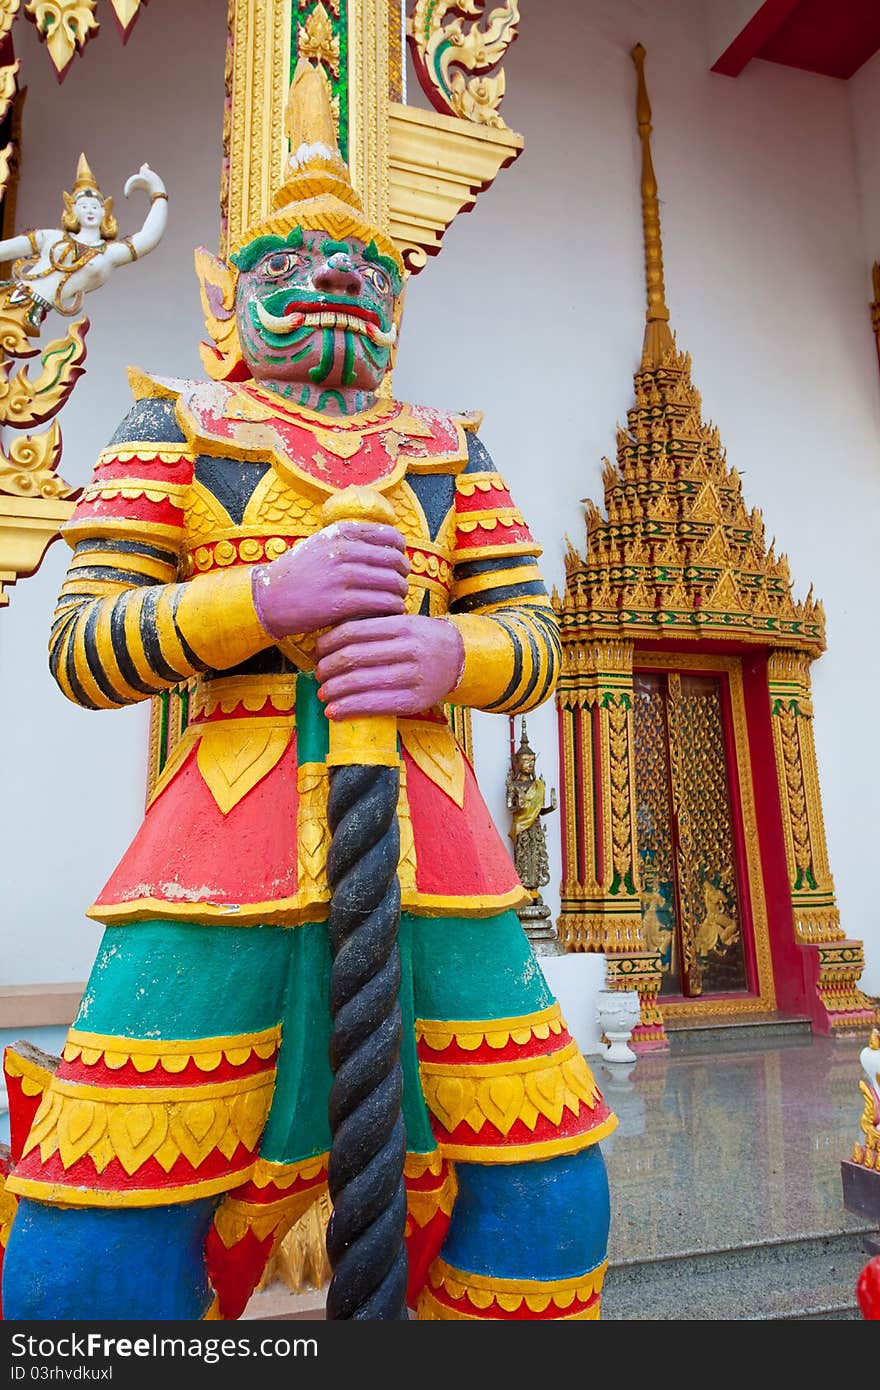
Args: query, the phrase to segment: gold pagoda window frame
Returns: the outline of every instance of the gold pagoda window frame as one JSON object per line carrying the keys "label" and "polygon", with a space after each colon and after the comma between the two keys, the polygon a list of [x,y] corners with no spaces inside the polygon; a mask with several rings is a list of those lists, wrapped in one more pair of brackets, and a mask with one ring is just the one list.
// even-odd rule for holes
{"label": "gold pagoda window frame", "polygon": [[729,774],[736,779],[745,852],[742,872],[749,891],[751,924],[754,941],[754,965],[757,978],[757,993],[744,998],[725,996],[710,1000],[690,999],[685,1002],[662,1001],[662,1011],[665,1019],[758,1014],[775,1011],[776,1005],[768,918],[753,785],[741,657],[665,650],[652,651],[636,648],[633,655],[633,670],[704,674],[723,674],[727,680],[735,768],[729,768]]}

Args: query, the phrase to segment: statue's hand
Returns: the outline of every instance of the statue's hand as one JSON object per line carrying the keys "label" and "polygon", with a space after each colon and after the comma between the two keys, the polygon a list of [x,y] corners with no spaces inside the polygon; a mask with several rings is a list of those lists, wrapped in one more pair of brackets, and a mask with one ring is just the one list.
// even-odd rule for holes
{"label": "statue's hand", "polygon": [[252,590],[257,612],[264,629],[277,639],[305,633],[358,618],[379,618],[403,613],[410,566],[403,538],[397,529],[380,523],[337,522],[319,531],[270,563],[253,567]]}
{"label": "statue's hand", "polygon": [[127,198],[133,191],[142,190],[151,195],[166,192],[164,183],[160,176],[152,170],[148,164],[144,163],[138,172],[129,177],[124,186],[124,194]]}
{"label": "statue's hand", "polygon": [[345,623],[319,636],[316,646],[319,693],[331,720],[370,715],[410,716],[424,712],[443,699],[458,684],[464,665],[464,641],[454,625],[441,619],[410,615]]}

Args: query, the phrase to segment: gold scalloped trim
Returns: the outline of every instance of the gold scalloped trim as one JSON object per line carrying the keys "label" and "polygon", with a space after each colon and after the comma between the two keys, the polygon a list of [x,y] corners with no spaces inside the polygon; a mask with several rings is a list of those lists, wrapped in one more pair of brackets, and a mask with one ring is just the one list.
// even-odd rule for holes
{"label": "gold scalloped trim", "polygon": [[468,473],[459,476],[456,480],[456,492],[460,495],[467,497],[473,496],[475,492],[487,493],[491,491],[500,491],[509,492],[509,488],[502,476],[496,472],[482,474]]}
{"label": "gold scalloped trim", "polygon": [[541,1115],[558,1127],[566,1110],[577,1118],[583,1104],[593,1110],[602,1098],[592,1074],[576,1044],[572,1042],[550,1058],[538,1057],[481,1065],[419,1063],[422,1087],[427,1107],[451,1135],[464,1122],[477,1136],[487,1122],[506,1137],[518,1121],[533,1133]]}
{"label": "gold scalloped trim", "polygon": [[229,1195],[224,1198],[215,1213],[213,1226],[226,1249],[236,1244],[251,1230],[259,1242],[274,1234],[279,1240],[319,1196],[318,1188],[311,1188],[265,1204],[247,1202]]}
{"label": "gold scalloped trim", "polygon": [[407,548],[407,552],[411,565],[411,574],[421,577],[425,576],[445,588],[449,588],[452,581],[452,567],[447,558],[441,556],[434,552],[412,546]]}
{"label": "gold scalloped trim", "polygon": [[566,1027],[559,1004],[555,1003],[546,1009],[526,1016],[485,1021],[441,1021],[417,1019],[415,1023],[416,1039],[423,1039],[433,1051],[443,1051],[454,1041],[463,1050],[474,1051],[484,1044],[496,1049],[504,1048],[512,1041],[519,1045],[525,1045],[533,1039],[546,1040],[552,1035],[559,1035]]}
{"label": "gold scalloped trim", "polygon": [[98,500],[111,500],[119,497],[131,500],[143,497],[155,503],[176,499],[182,500],[189,489],[189,484],[168,483],[157,486],[154,481],[137,482],[120,485],[114,481],[89,487],[83,492],[81,500],[87,502]]}
{"label": "gold scalloped trim", "polygon": [[182,1154],[195,1170],[217,1149],[230,1161],[240,1143],[250,1152],[256,1148],[268,1114],[274,1088],[275,1069],[224,1086],[182,1089],[175,1093],[171,1088],[109,1089],[69,1086],[54,1081],[38,1110],[23,1152],[24,1157],[38,1146],[43,1164],[57,1151],[65,1170],[88,1155],[100,1174],[116,1158],[130,1177],[152,1157],[167,1174]]}
{"label": "gold scalloped trim", "polygon": [[[424,1288],[419,1298],[417,1316],[418,1320],[468,1320],[479,1321],[488,1320],[485,1314],[467,1313],[451,1307],[441,1302],[429,1288]],[[600,1320],[600,1305],[598,1301],[576,1314],[562,1314],[551,1321]]]}
{"label": "gold scalloped trim", "polygon": [[139,1073],[151,1072],[160,1064],[165,1072],[181,1073],[192,1061],[202,1073],[214,1071],[224,1060],[234,1066],[244,1065],[254,1054],[262,1060],[270,1059],[280,1046],[281,1029],[280,1025],[256,1033],[187,1040],[129,1039],[70,1029],[62,1054],[65,1061],[79,1060],[87,1067],[102,1061],[109,1069],[120,1069],[130,1062]]}
{"label": "gold scalloped trim", "polygon": [[153,446],[147,442],[123,449],[108,448],[100,452],[96,464],[96,470],[114,463],[145,462],[160,461],[166,464],[176,464],[183,460],[192,461],[192,453],[189,444]]}
{"label": "gold scalloped trim", "polygon": [[229,715],[240,705],[251,713],[259,713],[268,701],[275,712],[289,712],[295,708],[296,694],[296,675],[284,675],[242,676],[196,681],[191,688],[190,707],[191,720],[199,716],[208,717],[219,711]]}
{"label": "gold scalloped trim", "polygon": [[[551,1307],[565,1313],[576,1301],[585,1303],[601,1294],[607,1267],[607,1260],[588,1274],[561,1281],[505,1280],[459,1270],[438,1258],[432,1265],[428,1274],[429,1287],[442,1290],[455,1300],[465,1299],[482,1314],[494,1306],[508,1313],[515,1313],[525,1306],[530,1313],[541,1314]],[[583,1310],[573,1316],[583,1317],[588,1314]]]}
{"label": "gold scalloped trim", "polygon": [[250,1180],[257,1187],[264,1188],[272,1184],[283,1190],[289,1187],[299,1179],[306,1181],[317,1177],[328,1167],[329,1153],[325,1153],[290,1163],[276,1162],[261,1158],[256,1161]]}
{"label": "gold scalloped trim", "polygon": [[409,1215],[419,1227],[426,1227],[438,1212],[451,1216],[458,1190],[458,1186],[454,1168],[450,1165],[447,1176],[439,1187],[425,1190],[407,1190],[407,1209]]}
{"label": "gold scalloped trim", "polygon": [[435,1149],[428,1153],[407,1152],[405,1157],[404,1176],[411,1179],[418,1179],[428,1172],[435,1176],[440,1176],[446,1161],[439,1149]]}
{"label": "gold scalloped trim", "polygon": [[488,532],[495,530],[499,526],[507,528],[517,524],[525,525],[522,513],[517,508],[506,508],[494,510],[488,510],[484,513],[461,513],[456,516],[456,527],[457,531],[467,534],[479,529]]}
{"label": "gold scalloped trim", "polygon": [[29,1059],[22,1056],[14,1050],[14,1044],[5,1050],[3,1067],[6,1074],[20,1080],[24,1095],[32,1097],[44,1093],[50,1084],[53,1076],[52,1071]]}

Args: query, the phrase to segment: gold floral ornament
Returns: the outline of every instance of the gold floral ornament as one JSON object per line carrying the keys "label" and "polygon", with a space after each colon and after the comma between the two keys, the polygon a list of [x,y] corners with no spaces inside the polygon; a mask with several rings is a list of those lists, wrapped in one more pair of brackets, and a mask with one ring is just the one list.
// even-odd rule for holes
{"label": "gold floral ornament", "polygon": [[[485,13],[485,0],[418,0],[407,24],[407,34],[420,83],[436,109],[478,124],[503,129],[508,129],[498,110],[505,91],[505,77],[503,69],[490,76],[517,35],[519,16],[518,0],[511,0]],[[466,26],[465,17],[473,17],[473,22]]]}
{"label": "gold floral ornament", "polygon": [[0,41],[10,32],[13,23],[19,11],[20,5],[20,0],[0,0]]}
{"label": "gold floral ornament", "polygon": [[20,61],[16,60],[15,62],[0,68],[0,120],[4,119],[8,111],[17,90],[17,75],[20,68]]}
{"label": "gold floral ornament", "polygon": [[[45,42],[51,59],[56,69],[59,81],[63,80],[74,57],[97,32],[100,26],[95,16],[97,0],[31,0],[24,12],[35,25],[41,38]],[[123,41],[127,40],[143,5],[148,0],[111,0]],[[19,7],[19,0],[8,2],[0,8],[0,38],[7,31]]]}
{"label": "gold floral ornament", "polygon": [[[41,356],[42,370],[34,381],[23,366],[10,377],[8,371],[8,358],[0,366],[0,425],[24,428],[46,421],[59,412],[84,370],[85,342],[88,320],[72,324],[65,338],[50,342]],[[62,448],[60,429],[56,419],[47,431],[13,440],[7,449],[0,449],[0,492],[23,497],[67,498],[74,492],[57,473]],[[0,331],[3,335],[10,320],[7,309],[0,317]]]}
{"label": "gold floral ornament", "polygon": [[96,0],[32,0],[26,7],[25,13],[35,25],[41,38],[46,44],[52,61],[57,71],[59,80],[63,79],[75,54],[82,51],[88,41],[97,31],[99,26],[95,16]]}
{"label": "gold floral ornament", "polygon": [[36,435],[26,435],[13,441],[7,454],[0,450],[0,492],[25,497],[45,497],[64,498],[72,496],[73,491],[56,472],[61,450],[60,428],[54,421],[48,430]]}
{"label": "gold floral ornament", "polygon": [[329,14],[323,3],[319,3],[298,31],[298,54],[300,58],[314,59],[328,67],[335,77],[339,77],[340,41],[338,35],[334,34],[333,25]]}

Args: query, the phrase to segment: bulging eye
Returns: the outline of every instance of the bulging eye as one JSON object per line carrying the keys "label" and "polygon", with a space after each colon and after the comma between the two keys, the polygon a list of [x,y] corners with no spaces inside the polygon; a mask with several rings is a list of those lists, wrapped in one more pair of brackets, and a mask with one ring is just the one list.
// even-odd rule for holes
{"label": "bulging eye", "polygon": [[367,281],[376,292],[383,295],[388,292],[390,285],[389,277],[381,270],[373,266],[366,266],[362,268],[362,274]]}
{"label": "bulging eye", "polygon": [[281,278],[293,270],[298,266],[300,259],[294,252],[275,252],[268,256],[263,263],[262,270],[264,276],[271,278]]}

